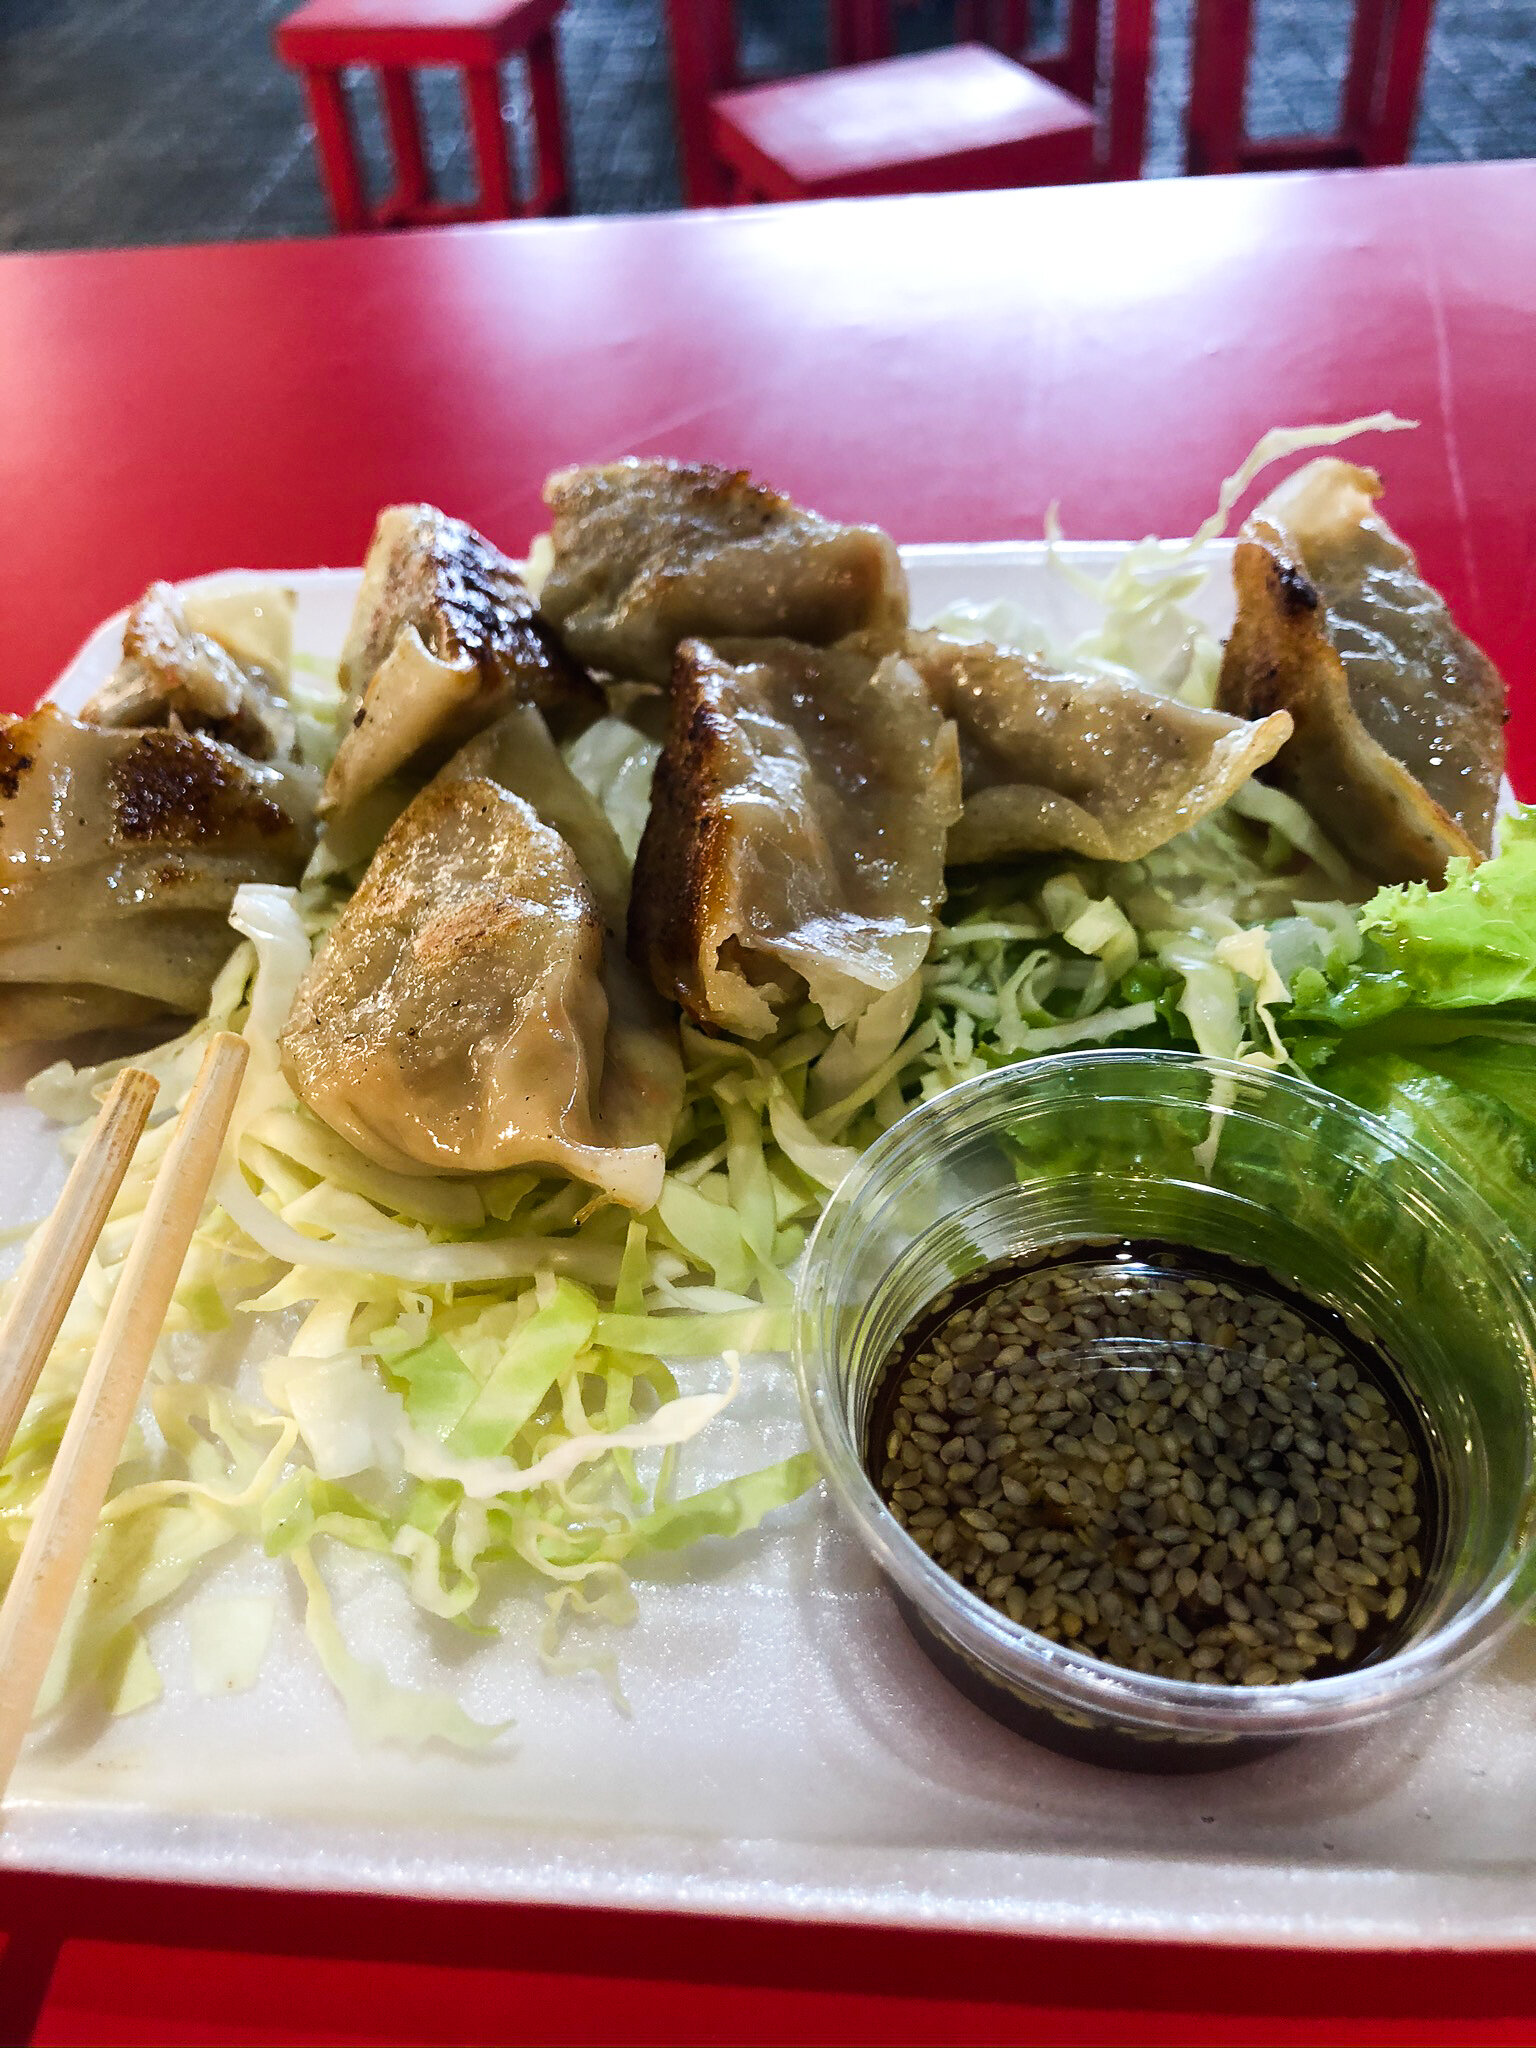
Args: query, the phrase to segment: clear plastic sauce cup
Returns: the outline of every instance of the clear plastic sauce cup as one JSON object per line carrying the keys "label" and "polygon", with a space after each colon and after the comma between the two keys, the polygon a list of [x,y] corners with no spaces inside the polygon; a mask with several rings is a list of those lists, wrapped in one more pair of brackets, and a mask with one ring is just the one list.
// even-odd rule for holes
{"label": "clear plastic sauce cup", "polygon": [[[795,1360],[807,1426],[835,1499],[883,1573],[906,1623],[938,1667],[993,1717],[1048,1746],[1107,1765],[1197,1771],[1243,1761],[1303,1736],[1353,1729],[1422,1697],[1493,1646],[1536,1596],[1536,1286],[1524,1254],[1475,1191],[1410,1138],[1306,1081],[1172,1051],[1102,1051],[1037,1059],[962,1085],[911,1112],[867,1152],[834,1195],[808,1247],[795,1300]],[[1277,1685],[1205,1684],[1135,1670],[1024,1628],[952,1577],[896,1522],[866,1469],[871,1415],[887,1364],[904,1330],[938,1297],[994,1263],[1121,1241],[1166,1243],[1263,1273],[1386,1354],[1401,1375],[1433,1454],[1437,1536],[1402,1627],[1358,1668]],[[1123,1350],[1096,1359],[1087,1345],[1083,1378],[1124,1365]]]}

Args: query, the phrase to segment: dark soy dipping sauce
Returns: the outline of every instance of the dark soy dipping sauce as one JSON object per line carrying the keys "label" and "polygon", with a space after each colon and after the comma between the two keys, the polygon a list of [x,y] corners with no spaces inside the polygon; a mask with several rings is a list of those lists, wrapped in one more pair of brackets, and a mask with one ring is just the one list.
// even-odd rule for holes
{"label": "dark soy dipping sauce", "polygon": [[[1212,1686],[1288,1684],[1353,1671],[1402,1647],[1435,1575],[1445,1526],[1443,1468],[1432,1426],[1393,1360],[1330,1310],[1262,1271],[1173,1243],[1074,1243],[973,1273],[917,1315],[895,1345],[871,1401],[864,1460],[877,1490],[910,1535],[964,1587],[1010,1621],[1118,1666]],[[1006,1698],[908,1611],[924,1645],[981,1705],[1052,1745],[1096,1755],[1084,1731],[1063,1731],[1047,1709]],[[1153,1757],[1110,1755],[1100,1761],[1154,1763]]]}

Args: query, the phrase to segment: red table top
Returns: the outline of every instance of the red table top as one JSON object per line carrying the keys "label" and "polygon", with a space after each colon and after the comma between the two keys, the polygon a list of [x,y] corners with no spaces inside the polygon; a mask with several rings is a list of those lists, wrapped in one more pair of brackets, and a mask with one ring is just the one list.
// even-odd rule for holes
{"label": "red table top", "polygon": [[[450,230],[313,243],[0,259],[0,501],[8,510],[0,556],[1,704],[26,705],[96,623],[160,575],[357,562],[382,502],[427,497],[518,549],[541,523],[540,482],[557,464],[648,451],[748,466],[829,515],[879,521],[903,540],[973,540],[1037,535],[1051,499],[1080,538],[1187,532],[1210,506],[1217,482],[1265,428],[1393,409],[1424,427],[1380,445],[1389,515],[1511,683],[1516,786],[1536,785],[1536,722],[1522,708],[1536,674],[1536,381],[1528,368],[1536,291],[1536,164],[1201,181]],[[61,2041],[1529,2041],[1536,2038],[1536,1966],[1521,1956],[1310,1957],[763,1926],[543,1910],[324,1900],[9,1877],[0,1881],[0,2039]]]}

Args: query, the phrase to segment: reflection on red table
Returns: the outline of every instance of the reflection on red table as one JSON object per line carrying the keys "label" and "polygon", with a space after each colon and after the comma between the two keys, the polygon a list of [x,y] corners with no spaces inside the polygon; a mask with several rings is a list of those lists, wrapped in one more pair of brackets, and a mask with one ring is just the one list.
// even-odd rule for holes
{"label": "reflection on red table", "polygon": [[[1511,684],[1515,786],[1536,786],[1536,722],[1523,709],[1536,664],[1536,396],[1528,340],[1536,310],[1536,165],[1497,165],[847,203],[643,219],[475,228],[321,243],[0,259],[0,498],[8,513],[0,556],[1,704],[20,709],[45,688],[90,628],[160,575],[357,562],[381,502],[432,498],[519,550],[541,523],[540,482],[558,464],[649,451],[747,466],[829,515],[884,523],[903,541],[1035,536],[1053,498],[1069,533],[1091,539],[1187,532],[1209,507],[1216,483],[1265,428],[1392,409],[1424,424],[1392,443],[1387,513]],[[1525,1958],[1296,1956],[727,1923],[526,1909],[250,1896],[66,1879],[0,1882],[0,2036],[43,2040],[270,2041],[1527,2041],[1536,2036],[1536,1972]]]}

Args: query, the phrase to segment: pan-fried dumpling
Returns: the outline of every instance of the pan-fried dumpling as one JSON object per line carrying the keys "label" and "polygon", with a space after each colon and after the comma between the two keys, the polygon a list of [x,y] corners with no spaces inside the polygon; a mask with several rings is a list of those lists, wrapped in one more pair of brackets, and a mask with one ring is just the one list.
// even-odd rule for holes
{"label": "pan-fried dumpling", "polygon": [[529,1165],[562,1170],[638,1210],[651,1206],[661,1192],[665,1144],[682,1099],[682,1074],[673,1033],[658,1032],[624,983],[622,959],[608,960],[616,994],[605,987],[605,924],[571,846],[526,803],[490,778],[450,767],[417,796],[392,827],[299,990],[283,1039],[283,1065],[293,1088],[319,1117],[376,1163],[404,1172],[473,1172]]}
{"label": "pan-fried dumpling", "polygon": [[1282,707],[1295,719],[1295,736],[1275,763],[1272,779],[1307,805],[1322,827],[1364,872],[1384,881],[1440,880],[1451,856],[1481,857],[1491,850],[1494,813],[1504,767],[1505,692],[1496,669],[1454,623],[1441,597],[1422,580],[1413,554],[1373,508],[1382,486],[1376,473],[1326,457],[1307,464],[1264,501],[1244,529],[1233,560],[1238,610],[1223,662],[1218,702],[1247,717]]}
{"label": "pan-fried dumpling", "polygon": [[690,636],[782,636],[820,646],[864,628],[894,633],[907,623],[906,577],[892,541],[875,527],[842,527],[808,512],[740,472],[666,461],[630,459],[602,466],[567,470],[550,477],[544,496],[553,513],[551,568],[541,590],[540,605],[581,660],[619,677],[668,682],[675,648]]}
{"label": "pan-fried dumpling", "polygon": [[327,778],[322,807],[327,813],[349,810],[389,778],[408,771],[418,784],[446,762],[462,743],[516,703],[534,703],[558,731],[573,730],[605,710],[602,693],[541,620],[533,599],[513,564],[470,526],[424,504],[388,507],[378,518],[341,660],[340,675],[347,702],[345,733]]}
{"label": "pan-fried dumpling", "polygon": [[186,731],[203,731],[255,760],[291,760],[295,752],[295,723],[285,701],[290,676],[294,598],[291,590],[267,586],[231,594],[181,596],[167,583],[153,583],[129,614],[124,629],[122,658],[117,670],[85,706],[80,716],[87,723],[118,728],[165,726],[174,721]]}
{"label": "pan-fried dumpling", "polygon": [[85,724],[47,703],[25,719],[0,719],[0,1044],[201,1010],[236,939],[226,919],[236,890],[244,882],[296,884],[314,842],[301,784],[277,767],[259,765],[205,735],[176,729],[120,730]]}
{"label": "pan-fried dumpling", "polygon": [[777,1011],[809,994],[837,1026],[910,977],[925,957],[943,882],[945,836],[961,807],[954,730],[936,711],[916,671],[900,656],[855,649],[813,649],[785,639],[684,642],[677,655],[670,731],[655,773],[651,811],[637,857],[629,923],[631,950],[661,991],[701,1021],[753,1038],[773,1030]]}
{"label": "pan-fried dumpling", "polygon": [[907,646],[941,713],[955,721],[959,736],[965,808],[949,839],[948,860],[957,865],[1058,850],[1115,862],[1137,859],[1171,839],[1221,804],[1285,743],[1292,726],[1283,711],[1255,723],[1199,708],[1099,675],[1063,671],[1032,655],[1006,653],[985,642],[961,642],[936,634],[913,634]]}

